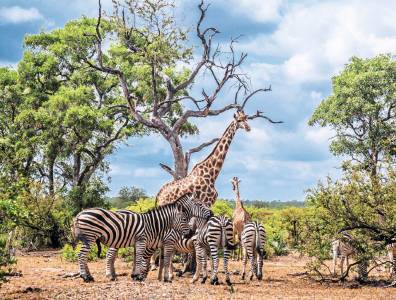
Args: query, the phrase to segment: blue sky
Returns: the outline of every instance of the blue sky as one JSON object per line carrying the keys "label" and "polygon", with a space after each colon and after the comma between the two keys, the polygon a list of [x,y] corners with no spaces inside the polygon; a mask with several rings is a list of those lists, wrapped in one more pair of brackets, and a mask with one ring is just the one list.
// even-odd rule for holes
{"label": "blue sky", "polygon": [[[254,98],[248,106],[248,113],[260,109],[274,119],[286,121],[280,125],[273,125],[259,119],[251,121],[252,132],[239,131],[233,141],[221,174],[216,183],[220,198],[233,198],[230,181],[234,175],[242,179],[241,188],[242,197],[246,199],[277,200],[304,200],[304,190],[313,186],[327,175],[338,176],[339,158],[334,158],[328,151],[329,140],[333,134],[328,128],[309,128],[306,123],[314,109],[331,92],[331,77],[338,73],[351,56],[370,57],[380,53],[396,53],[396,1],[364,1],[266,0],[213,0],[205,24],[216,26],[221,32],[218,42],[225,43],[229,38],[244,34],[236,48],[240,51],[246,51],[249,55],[243,70],[249,74],[254,88],[264,87],[271,84],[273,91]],[[95,17],[97,9],[97,0],[0,0],[0,65],[15,65],[22,56],[22,40],[24,35],[63,26],[66,22],[83,14]],[[153,136],[130,140],[119,148],[108,160],[111,168],[110,195],[115,195],[121,186],[133,185],[143,188],[153,196],[170,177],[158,165],[161,161],[172,165],[172,158],[169,146],[160,136]],[[223,116],[197,121],[201,134],[183,141],[187,149],[210,139],[220,136],[232,118],[232,112]],[[194,24],[197,17],[196,0],[186,1],[176,0],[178,22],[186,26]],[[200,162],[211,149],[193,155],[192,163]],[[197,80],[196,90],[206,83],[202,77]],[[226,103],[229,99],[224,93],[218,104]],[[111,9],[111,1],[106,0],[103,7]]]}

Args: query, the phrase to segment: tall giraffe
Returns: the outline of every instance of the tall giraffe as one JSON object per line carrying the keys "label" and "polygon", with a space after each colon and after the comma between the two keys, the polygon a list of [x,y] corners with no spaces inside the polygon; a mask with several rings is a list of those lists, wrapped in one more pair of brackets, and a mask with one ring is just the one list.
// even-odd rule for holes
{"label": "tall giraffe", "polygon": [[[241,237],[243,229],[245,224],[251,221],[251,217],[244,207],[240,197],[239,184],[241,182],[237,177],[233,177],[231,181],[233,189],[236,193],[236,197],[235,201],[236,203],[233,215],[233,228],[234,236],[237,235],[238,237],[238,241],[241,241]],[[242,251],[239,251],[237,259],[239,260],[241,252]]]}
{"label": "tall giraffe", "polygon": [[186,177],[166,184],[161,188],[156,198],[158,205],[163,205],[174,201],[187,193],[191,193],[195,195],[196,200],[209,207],[215,202],[218,194],[214,185],[223,165],[226,155],[237,129],[242,128],[250,132],[250,128],[247,122],[248,117],[242,110],[236,112],[234,115],[234,119],[227,128],[213,150],[206,159],[196,165]]}

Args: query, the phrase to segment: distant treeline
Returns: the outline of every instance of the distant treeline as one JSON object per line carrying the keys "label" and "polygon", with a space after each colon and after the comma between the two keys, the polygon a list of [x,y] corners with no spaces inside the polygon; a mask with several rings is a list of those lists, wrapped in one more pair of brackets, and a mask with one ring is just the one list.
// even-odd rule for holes
{"label": "distant treeline", "polygon": [[[243,204],[246,206],[261,208],[276,209],[280,209],[290,207],[304,207],[306,206],[304,201],[292,200],[287,201],[275,200],[270,201],[256,200],[243,200]],[[126,200],[119,196],[114,197],[110,197],[106,199],[110,204],[112,206],[119,208],[124,208],[129,205],[130,205],[137,200],[136,197],[133,201],[132,199]],[[223,199],[230,207],[235,208],[235,200],[231,199]],[[145,196],[148,198],[153,198],[149,197]]]}

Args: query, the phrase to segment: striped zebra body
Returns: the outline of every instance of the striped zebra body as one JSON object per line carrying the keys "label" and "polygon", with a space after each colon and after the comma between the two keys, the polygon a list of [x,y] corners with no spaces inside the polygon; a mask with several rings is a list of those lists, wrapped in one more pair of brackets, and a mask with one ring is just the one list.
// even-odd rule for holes
{"label": "striped zebra body", "polygon": [[135,245],[135,260],[132,278],[139,280],[144,280],[148,272],[149,265],[148,260],[156,248],[161,246],[166,235],[172,228],[183,231],[186,235],[189,231],[188,221],[194,216],[209,218],[213,213],[203,206],[193,201],[191,197],[186,195],[182,197],[175,202],[152,210],[146,213],[141,214],[125,211],[113,212],[98,208],[84,210],[77,215],[73,222],[73,231],[76,239],[82,241],[83,245],[79,254],[80,276],[86,281],[92,281],[93,279],[89,272],[87,264],[87,254],[90,248],[91,244],[98,240],[113,249],[107,254],[106,271],[107,275],[113,279],[115,274],[114,267],[114,262],[116,254],[118,248],[127,247]]}
{"label": "striped zebra body", "polygon": [[[333,260],[333,275],[336,276],[336,268],[337,258],[340,257],[341,259],[341,276],[345,275],[344,274],[344,260],[346,263],[346,268],[348,271],[349,263],[349,258],[357,255],[357,251],[353,245],[353,238],[347,231],[341,231],[342,237],[336,240],[331,243],[332,248]],[[363,261],[358,264],[358,277],[360,280],[364,280],[368,277],[368,272],[367,270],[369,265],[368,261]]]}
{"label": "striped zebra body", "polygon": [[[174,251],[183,254],[190,254],[195,259],[194,237],[185,237],[175,231],[173,231],[175,234],[176,242],[174,245]],[[204,227],[208,221],[207,219],[194,217],[189,222],[190,229],[190,233],[194,233],[198,230]],[[173,276],[173,265],[171,260],[170,265],[170,278],[174,277]],[[183,274],[187,272],[187,268],[188,264],[187,264],[183,271],[179,272],[178,277],[182,276]],[[160,261],[160,265],[159,278],[161,275],[161,259]]]}
{"label": "striped zebra body", "polygon": [[203,276],[202,283],[205,283],[207,276],[207,254],[209,251],[212,262],[211,285],[218,285],[218,250],[223,247],[224,271],[227,284],[231,286],[230,275],[228,269],[228,259],[231,250],[235,249],[236,245],[233,244],[233,228],[231,220],[223,216],[216,216],[211,218],[203,228],[198,230],[197,234],[194,237],[194,245],[196,253],[196,258],[197,268],[191,283],[193,283],[198,280],[202,269],[203,271]]}
{"label": "striped zebra body", "polygon": [[241,244],[243,251],[243,264],[242,279],[245,279],[245,274],[247,259],[250,258],[250,275],[249,277],[252,281],[254,273],[259,281],[263,276],[262,268],[263,269],[264,248],[263,246],[266,240],[266,233],[263,225],[256,221],[245,224],[241,236]]}
{"label": "striped zebra body", "polygon": [[390,244],[386,246],[387,254],[388,254],[388,258],[392,265],[391,266],[390,271],[390,275],[396,275],[396,242],[391,244]]}
{"label": "striped zebra body", "polygon": [[349,264],[349,258],[352,256],[356,255],[356,249],[351,245],[352,237],[346,232],[342,232],[342,238],[337,239],[332,242],[331,244],[333,259],[333,273],[334,277],[336,275],[336,271],[337,259],[340,258],[341,260],[341,275],[343,274],[344,266],[344,260],[346,263],[346,268],[348,268]]}

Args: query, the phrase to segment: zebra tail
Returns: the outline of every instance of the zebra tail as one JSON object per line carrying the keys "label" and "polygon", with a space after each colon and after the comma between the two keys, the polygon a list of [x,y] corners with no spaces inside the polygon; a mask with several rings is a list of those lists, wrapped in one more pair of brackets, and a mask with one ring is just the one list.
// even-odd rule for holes
{"label": "zebra tail", "polygon": [[257,222],[255,227],[256,243],[256,250],[260,257],[264,257],[265,253],[264,254],[264,249],[263,249],[260,236],[259,224]]}
{"label": "zebra tail", "polygon": [[97,253],[97,257],[100,258],[102,249],[101,244],[99,239],[97,239],[96,242],[97,247],[98,251]]}
{"label": "zebra tail", "polygon": [[227,240],[226,247],[228,250],[236,250],[240,243],[241,242],[238,242],[234,244],[228,241]]}

